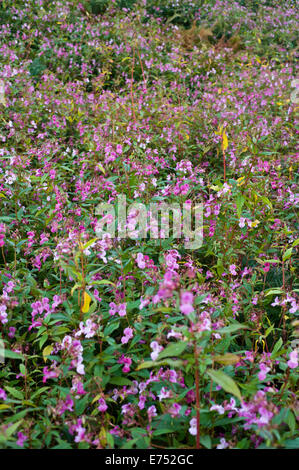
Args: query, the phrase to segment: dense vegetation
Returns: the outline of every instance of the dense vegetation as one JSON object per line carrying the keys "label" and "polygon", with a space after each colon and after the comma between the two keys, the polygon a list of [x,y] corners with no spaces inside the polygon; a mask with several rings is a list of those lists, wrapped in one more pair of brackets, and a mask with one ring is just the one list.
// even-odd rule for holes
{"label": "dense vegetation", "polygon": [[[297,215],[296,174],[297,170],[298,100],[295,86],[298,43],[298,2],[291,0],[172,0],[84,0],[80,1],[6,0],[0,3],[0,77],[3,83],[0,104],[0,328],[4,359],[0,367],[0,447],[7,448],[291,448],[298,447],[298,289],[296,285]],[[95,234],[99,218],[95,211],[100,202],[116,203],[122,193],[128,202],[203,203],[203,246],[188,251],[182,238],[102,238]]]}

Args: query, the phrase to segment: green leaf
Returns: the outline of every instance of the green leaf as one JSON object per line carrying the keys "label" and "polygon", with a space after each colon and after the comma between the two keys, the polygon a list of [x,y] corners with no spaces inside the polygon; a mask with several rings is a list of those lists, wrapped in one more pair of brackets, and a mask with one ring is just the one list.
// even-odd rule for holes
{"label": "green leaf", "polygon": [[13,388],[9,386],[5,386],[5,389],[13,396],[18,399],[24,400],[24,396],[22,392]]}
{"label": "green leaf", "polygon": [[265,294],[265,296],[274,295],[278,295],[283,293],[283,290],[279,288],[275,288],[273,289],[269,289]]}
{"label": "green leaf", "polygon": [[212,448],[212,444],[211,437],[208,435],[204,435],[206,436],[201,436],[200,439],[200,443],[205,447],[208,449],[211,449]]}
{"label": "green leaf", "polygon": [[220,328],[222,329],[217,330],[217,332],[222,333],[231,333],[237,331],[241,329],[249,329],[249,327],[247,325],[238,323],[234,323],[236,324],[232,324],[226,327]]}
{"label": "green leaf", "polygon": [[4,358],[17,359],[23,360],[25,359],[23,355],[19,353],[17,353],[13,351],[8,350],[4,350]]}
{"label": "green leaf", "polygon": [[284,443],[286,448],[289,449],[299,449],[299,438],[295,438],[297,439],[290,440],[290,439],[285,441],[285,443]]}
{"label": "green leaf", "polygon": [[132,382],[128,379],[124,377],[121,377],[118,376],[110,378],[109,383],[110,384],[122,386],[123,385],[128,385],[128,386],[132,385]]}
{"label": "green leaf", "polygon": [[284,260],[282,261],[285,261],[289,259],[291,257],[292,253],[292,248],[290,248],[286,250],[284,254],[282,259]]}
{"label": "green leaf", "polygon": [[169,358],[161,361],[146,361],[141,363],[136,369],[137,370],[139,370],[154,367],[159,367],[163,365],[167,365],[171,367],[172,368],[178,368],[182,367],[183,363],[183,361],[179,360],[173,360]]}
{"label": "green leaf", "polygon": [[187,342],[180,342],[178,343],[173,343],[169,345],[159,354],[158,359],[161,359],[167,357],[179,356],[186,348],[187,346]]}
{"label": "green leaf", "polygon": [[111,285],[115,287],[116,286],[115,283],[112,282],[108,280],[99,280],[97,281],[93,281],[89,284],[94,285]]}
{"label": "green leaf", "polygon": [[234,395],[241,401],[242,399],[240,391],[238,386],[234,380],[226,374],[223,371],[219,370],[208,369],[207,372],[211,379],[223,388],[225,391]]}
{"label": "green leaf", "polygon": [[13,424],[6,429],[5,433],[7,437],[8,437],[12,436],[19,426],[21,424],[22,420],[19,421]]}
{"label": "green leaf", "polygon": [[153,432],[153,436],[159,436],[164,434],[173,433],[174,431],[173,429],[167,428],[165,429],[158,429]]}
{"label": "green leaf", "polygon": [[241,217],[242,209],[243,206],[245,202],[245,199],[243,195],[242,194],[238,194],[236,199],[237,215],[239,219]]}
{"label": "green leaf", "polygon": [[279,338],[279,339],[274,346],[272,353],[272,356],[276,354],[280,349],[283,343],[283,342],[282,338]]}

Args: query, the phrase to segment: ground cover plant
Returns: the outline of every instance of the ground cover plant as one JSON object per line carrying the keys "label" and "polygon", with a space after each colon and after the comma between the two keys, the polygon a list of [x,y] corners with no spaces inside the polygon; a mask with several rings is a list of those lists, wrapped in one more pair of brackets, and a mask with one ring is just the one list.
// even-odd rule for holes
{"label": "ground cover plant", "polygon": [[[6,0],[0,3],[0,115],[0,357],[0,448],[35,449],[187,448],[226,449],[298,448],[298,335],[298,285],[296,281],[298,233],[297,203],[298,68],[298,2],[291,0],[203,0],[199,1],[163,0],[84,0],[80,1]],[[166,237],[100,237],[97,228],[101,219],[96,207],[104,201],[120,209],[119,195],[125,195],[128,204],[203,204],[203,244],[195,249],[187,249],[184,238]],[[126,228],[134,231],[136,215],[127,214]]]}

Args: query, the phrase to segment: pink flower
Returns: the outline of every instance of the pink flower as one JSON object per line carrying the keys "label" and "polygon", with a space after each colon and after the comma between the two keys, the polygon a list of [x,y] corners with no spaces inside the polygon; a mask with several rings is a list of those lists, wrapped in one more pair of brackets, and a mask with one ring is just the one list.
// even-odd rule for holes
{"label": "pink flower", "polygon": [[240,228],[244,228],[245,226],[246,219],[242,217],[240,217],[239,222],[239,226]]}
{"label": "pink flower", "polygon": [[266,262],[264,265],[263,271],[266,273],[269,272],[270,268],[271,265],[269,265],[271,264]]}
{"label": "pink flower", "polygon": [[58,377],[58,373],[52,370],[49,370],[48,367],[44,367],[43,370],[43,383],[47,383],[45,382],[50,378],[56,378]]}
{"label": "pink flower", "polygon": [[7,396],[5,391],[1,388],[0,389],[0,399],[5,400],[7,399]]}
{"label": "pink flower", "polygon": [[162,388],[159,394],[158,393],[159,401],[160,401],[167,398],[171,398],[172,394],[171,390],[168,390],[164,387],[162,387]]}
{"label": "pink flower", "polygon": [[144,260],[144,255],[142,253],[138,253],[136,258],[137,264],[140,269],[144,269],[146,266],[146,264]]}
{"label": "pink flower", "polygon": [[184,292],[181,294],[180,305],[180,309],[183,314],[187,315],[194,311],[193,304],[192,306],[193,300],[193,294],[189,292]]}
{"label": "pink flower", "polygon": [[125,344],[129,342],[129,341],[133,336],[133,331],[132,329],[128,327],[129,328],[125,328],[124,332],[124,336],[121,339],[122,344]]}
{"label": "pink flower", "polygon": [[237,265],[233,264],[229,266],[229,270],[230,272],[233,276],[237,275],[236,266]]}
{"label": "pink flower", "polygon": [[148,408],[147,413],[150,421],[153,417],[157,416],[157,411],[155,406],[153,405]]}
{"label": "pink flower", "polygon": [[121,154],[122,152],[122,145],[121,144],[117,144],[116,148],[116,152],[117,154]]}
{"label": "pink flower", "polygon": [[292,306],[290,310],[289,308],[289,313],[296,313],[298,309],[298,305],[297,305],[295,300],[292,300],[291,302],[291,306]]}
{"label": "pink flower", "polygon": [[66,411],[73,411],[73,407],[74,403],[72,397],[71,399],[70,395],[67,395],[67,396],[64,402],[62,402],[59,410],[59,414],[61,415]]}
{"label": "pink flower", "polygon": [[294,368],[298,367],[298,352],[299,351],[295,350],[291,352],[289,357],[290,357],[289,361],[287,363],[289,367],[293,369]]}
{"label": "pink flower", "polygon": [[217,445],[217,449],[224,449],[228,447],[230,445],[226,442],[225,438],[221,438],[220,440],[220,444]]}
{"label": "pink flower", "polygon": [[123,364],[124,364],[124,368],[123,366],[122,371],[126,373],[129,372],[130,372],[130,367],[132,363],[132,359],[123,355],[122,355],[118,361],[118,363]]}
{"label": "pink flower", "polygon": [[98,410],[101,412],[105,412],[108,408],[108,407],[104,399],[105,398],[101,398],[99,399],[99,403]]}
{"label": "pink flower", "polygon": [[144,395],[140,395],[139,399],[138,406],[140,410],[143,410],[145,405],[146,400],[146,396]]}
{"label": "pink flower", "polygon": [[262,362],[260,365],[260,372],[258,374],[258,378],[261,382],[262,381],[266,379],[266,376],[269,370],[271,369],[264,364]]}
{"label": "pink flower", "polygon": [[123,303],[119,305],[118,308],[118,313],[120,317],[121,315],[121,317],[126,315],[126,303]]}
{"label": "pink flower", "polygon": [[215,404],[216,405],[214,405],[210,408],[210,412],[211,411],[215,410],[216,411],[220,414],[224,414],[225,410],[224,410],[223,406]]}
{"label": "pink flower", "polygon": [[114,302],[112,302],[108,305],[110,306],[109,313],[111,315],[116,315],[114,314],[118,311],[117,306]]}
{"label": "pink flower", "polygon": [[278,298],[276,295],[275,300],[272,304],[271,302],[271,306],[279,306],[280,304],[279,298]]}
{"label": "pink flower", "polygon": [[75,438],[75,442],[79,442],[83,441],[85,437],[85,433],[86,429],[82,427],[82,419],[78,419],[77,425],[74,428],[77,433],[77,436]]}
{"label": "pink flower", "polygon": [[176,403],[172,403],[174,404],[169,408],[168,413],[174,418],[178,416],[182,407],[180,407],[182,406]]}
{"label": "pink flower", "polygon": [[150,347],[152,348],[153,352],[151,354],[151,358],[153,361],[157,360],[159,354],[163,349],[164,348],[157,343],[159,342],[154,341],[150,343]]}
{"label": "pink flower", "polygon": [[2,304],[0,304],[0,321],[4,324],[8,322],[7,316],[7,312],[6,314],[7,309],[6,305]]}

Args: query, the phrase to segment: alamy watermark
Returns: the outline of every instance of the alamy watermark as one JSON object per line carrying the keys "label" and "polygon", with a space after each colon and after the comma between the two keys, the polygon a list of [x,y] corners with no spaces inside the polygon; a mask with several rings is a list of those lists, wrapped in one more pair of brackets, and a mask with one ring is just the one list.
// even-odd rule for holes
{"label": "alamy watermark", "polygon": [[96,215],[101,217],[98,221],[96,228],[96,233],[99,238],[109,237],[110,238],[129,238],[134,240],[141,239],[150,239],[185,238],[184,244],[185,248],[193,250],[201,247],[203,242],[203,204],[199,203],[193,204],[189,202],[185,202],[181,205],[177,203],[153,202],[146,205],[142,203],[132,203],[127,207],[126,195],[120,194],[117,199],[115,204],[101,203],[96,208]]}

